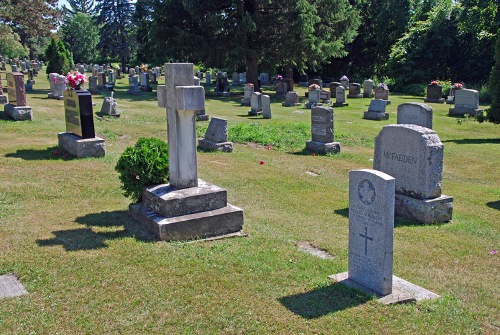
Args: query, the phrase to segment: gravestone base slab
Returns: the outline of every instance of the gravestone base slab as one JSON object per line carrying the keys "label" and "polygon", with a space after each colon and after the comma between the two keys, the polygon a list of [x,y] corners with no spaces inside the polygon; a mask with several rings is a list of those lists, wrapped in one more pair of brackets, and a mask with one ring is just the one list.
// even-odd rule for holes
{"label": "gravestone base slab", "polygon": [[380,112],[366,111],[368,112],[364,112],[364,119],[375,120],[385,120],[389,119],[389,113],[385,112]]}
{"label": "gravestone base slab", "polygon": [[230,92],[217,92],[218,96],[225,97],[230,97]]}
{"label": "gravestone base slab", "polygon": [[152,92],[152,87],[145,87],[141,86],[140,89],[140,91],[147,92]]}
{"label": "gravestone base slab", "polygon": [[63,100],[64,98],[64,96],[63,95],[59,95],[52,93],[48,93],[48,98],[52,99]]}
{"label": "gravestone base slab", "polygon": [[321,103],[326,104],[330,104],[333,102],[331,100],[325,99],[321,99]]}
{"label": "gravestone base slab", "polygon": [[210,117],[208,114],[197,114],[196,117],[196,121],[208,121]]}
{"label": "gravestone base slab", "polygon": [[233,143],[231,142],[217,142],[211,141],[207,139],[202,139],[198,141],[198,143],[199,147],[205,150],[212,151],[232,152],[233,150]]}
{"label": "gravestone base slab", "polygon": [[129,211],[132,217],[139,222],[144,225],[157,236],[160,240],[167,241],[185,241],[211,237],[241,232],[243,224],[243,210],[228,203],[225,207],[214,210],[174,217],[164,217],[155,212],[150,208],[141,204],[134,204],[129,206]]}
{"label": "gravestone base slab", "polygon": [[310,109],[314,108],[315,107],[323,106],[323,104],[321,103],[311,103],[307,102],[305,105],[305,108]]}
{"label": "gravestone base slab", "polygon": [[341,148],[340,143],[338,142],[333,142],[327,143],[310,140],[306,142],[306,149],[314,153],[325,154],[329,153],[333,153],[335,154],[340,152]]}
{"label": "gravestone base slab", "polygon": [[465,108],[455,107],[449,109],[449,116],[464,116],[467,114],[469,114],[471,116],[475,116],[484,112],[484,110],[482,109],[477,109]]}
{"label": "gravestone base slab", "polygon": [[25,84],[25,90],[28,91],[32,91],[33,89],[33,84]]}
{"label": "gravestone base slab", "polygon": [[423,102],[430,103],[441,103],[439,104],[445,103],[445,99],[443,98],[435,99],[431,99],[427,98],[423,100],[425,101]]}
{"label": "gravestone base slab", "polygon": [[26,120],[31,121],[33,120],[33,116],[31,107],[27,106],[16,106],[12,104],[8,104],[4,105],[4,111],[7,116],[16,121],[22,121]]}
{"label": "gravestone base slab", "polygon": [[369,98],[373,97],[373,92],[369,92],[371,93],[363,93],[363,98]]}
{"label": "gravestone base slab", "polygon": [[333,105],[333,107],[345,107],[349,105],[348,103],[339,103],[335,102]]}
{"label": "gravestone base slab", "polygon": [[0,95],[0,104],[7,104],[8,102],[7,96],[3,95]]}
{"label": "gravestone base slab", "polygon": [[349,94],[348,93],[347,98],[363,98],[363,94]]}
{"label": "gravestone base slab", "polygon": [[448,97],[445,102],[447,103],[445,104],[454,104],[454,96],[448,96]]}
{"label": "gravestone base slab", "polygon": [[395,216],[424,224],[447,222],[452,220],[453,202],[453,197],[445,195],[441,195],[440,197],[432,199],[419,199],[399,194],[395,194]]}
{"label": "gravestone base slab", "polygon": [[244,106],[251,106],[251,101],[248,99],[241,99],[241,105]]}
{"label": "gravestone base slab", "polygon": [[440,296],[432,292],[398,277],[393,275],[392,280],[393,284],[391,293],[387,295],[381,295],[370,289],[348,278],[348,272],[344,272],[327,277],[337,282],[362,292],[370,296],[376,296],[378,302],[387,305],[410,302],[425,300],[431,300],[440,298]]}
{"label": "gravestone base slab", "polygon": [[282,105],[282,106],[286,107],[290,107],[299,106],[302,104],[300,103],[287,103],[283,102]]}
{"label": "gravestone base slab", "polygon": [[83,139],[78,136],[72,133],[58,133],[58,140],[59,146],[63,148],[67,152],[71,155],[78,158],[93,157],[105,157],[105,140],[101,138],[97,137],[88,139]]}
{"label": "gravestone base slab", "polygon": [[248,112],[248,115],[251,116],[255,116],[262,115],[262,111],[258,111],[252,110]]}

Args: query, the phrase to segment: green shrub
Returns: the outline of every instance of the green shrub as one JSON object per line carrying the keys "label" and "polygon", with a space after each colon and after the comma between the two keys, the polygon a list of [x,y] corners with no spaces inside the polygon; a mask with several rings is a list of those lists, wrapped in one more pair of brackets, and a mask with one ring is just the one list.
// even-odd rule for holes
{"label": "green shrub", "polygon": [[145,187],[157,184],[167,183],[169,176],[168,146],[164,141],[154,138],[140,138],[133,147],[128,147],[120,157],[114,169],[119,173],[119,178],[122,183],[121,187],[125,196],[129,197],[135,202],[141,201],[143,191]]}

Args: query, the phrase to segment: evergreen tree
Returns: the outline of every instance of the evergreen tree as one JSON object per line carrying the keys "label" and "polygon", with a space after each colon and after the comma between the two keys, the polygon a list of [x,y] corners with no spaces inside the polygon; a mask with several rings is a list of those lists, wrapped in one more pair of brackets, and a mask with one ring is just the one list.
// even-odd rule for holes
{"label": "evergreen tree", "polygon": [[18,34],[14,33],[11,27],[4,24],[0,24],[0,54],[8,58],[20,58],[28,56],[28,50],[20,43],[20,39]]}
{"label": "evergreen tree", "polygon": [[82,12],[77,12],[68,19],[61,27],[60,31],[62,35],[62,39],[67,47],[68,50],[72,53],[74,61],[78,63],[88,63],[95,62],[97,58],[97,52],[96,47],[99,41],[99,32],[92,19],[89,15]]}
{"label": "evergreen tree", "polygon": [[491,74],[489,81],[489,90],[492,97],[492,103],[490,107],[487,111],[486,117],[488,121],[493,123],[500,124],[500,28],[497,33],[497,37],[495,51],[495,63],[493,68]]}
{"label": "evergreen tree", "polygon": [[68,58],[68,54],[63,42],[61,41],[57,41],[53,36],[50,42],[45,51],[45,56],[48,61],[46,69],[46,74],[52,73],[56,73],[63,74],[67,73],[70,69],[70,61]]}
{"label": "evergreen tree", "polygon": [[94,8],[94,0],[67,0],[67,1],[70,6],[70,8],[65,7],[67,11],[72,15],[76,14],[77,13],[81,13],[90,15],[93,14]]}
{"label": "evergreen tree", "polygon": [[134,12],[135,5],[129,0],[97,0],[96,10],[98,14],[96,21],[100,26],[100,41],[98,46],[101,56],[113,59],[119,59],[121,64],[122,71],[124,71],[131,53],[133,28],[132,25],[132,16]]}

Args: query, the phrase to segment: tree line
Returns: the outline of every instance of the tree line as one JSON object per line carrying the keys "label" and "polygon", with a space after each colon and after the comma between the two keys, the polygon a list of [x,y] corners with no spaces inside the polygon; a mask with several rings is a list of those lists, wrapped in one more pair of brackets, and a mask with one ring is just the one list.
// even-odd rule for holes
{"label": "tree line", "polygon": [[421,85],[433,80],[439,80],[465,83],[469,86],[487,84],[495,61],[495,45],[500,25],[500,0],[205,0],[138,0],[134,4],[129,0],[68,0],[69,8],[56,8],[57,0],[41,1],[5,0],[0,3],[0,38],[0,52],[4,54],[37,54],[43,58],[43,44],[48,45],[47,36],[56,34],[64,44],[75,62],[120,62],[123,71],[126,66],[141,64],[160,65],[169,61],[190,61],[204,68],[216,68],[247,73],[247,80],[258,87],[258,72],[279,73],[292,79],[303,73],[335,77],[345,75],[360,81],[365,78],[390,79],[394,91],[411,91],[412,85]]}

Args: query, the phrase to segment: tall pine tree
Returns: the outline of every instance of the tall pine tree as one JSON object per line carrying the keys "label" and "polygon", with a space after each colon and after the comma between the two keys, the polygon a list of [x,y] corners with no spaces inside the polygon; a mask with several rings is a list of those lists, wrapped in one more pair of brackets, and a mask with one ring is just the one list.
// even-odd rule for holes
{"label": "tall pine tree", "polygon": [[125,71],[126,66],[131,53],[133,29],[132,24],[132,16],[136,6],[129,0],[97,0],[96,10],[98,14],[96,21],[100,28],[100,40],[98,48],[102,56],[114,60],[120,60],[122,71]]}

